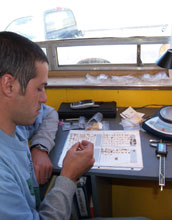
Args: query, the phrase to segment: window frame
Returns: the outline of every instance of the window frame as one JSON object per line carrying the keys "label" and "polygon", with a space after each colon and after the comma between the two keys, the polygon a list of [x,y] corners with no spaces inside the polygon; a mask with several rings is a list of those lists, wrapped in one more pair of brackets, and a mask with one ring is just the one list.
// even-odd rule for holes
{"label": "window frame", "polygon": [[[67,39],[48,41],[36,42],[41,48],[45,49],[47,55],[49,60],[49,71],[54,71],[58,70],[62,71],[69,70],[153,70],[157,69],[155,63],[149,64],[143,64],[141,60],[141,53],[142,45],[149,44],[170,44],[170,36],[152,37],[143,37],[137,36],[139,37],[126,37],[120,38],[116,37],[96,38],[83,38]],[[60,47],[83,46],[93,46],[96,45],[137,45],[137,49],[136,54],[137,59],[136,64],[87,64],[67,65],[59,65],[57,48]]]}

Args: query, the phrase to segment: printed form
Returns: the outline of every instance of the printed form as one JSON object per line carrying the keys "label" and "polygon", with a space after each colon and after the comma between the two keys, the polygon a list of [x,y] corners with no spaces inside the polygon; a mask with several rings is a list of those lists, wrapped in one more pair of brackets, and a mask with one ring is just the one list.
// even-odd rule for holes
{"label": "printed form", "polygon": [[71,130],[69,133],[62,152],[58,165],[62,168],[62,163],[65,155],[69,148],[77,142],[81,142],[83,140],[91,141],[94,145],[94,154],[95,162],[93,168],[104,169],[112,169],[135,170],[141,170],[143,167],[142,153],[141,146],[140,135],[139,130],[103,130],[99,131],[81,130]]}

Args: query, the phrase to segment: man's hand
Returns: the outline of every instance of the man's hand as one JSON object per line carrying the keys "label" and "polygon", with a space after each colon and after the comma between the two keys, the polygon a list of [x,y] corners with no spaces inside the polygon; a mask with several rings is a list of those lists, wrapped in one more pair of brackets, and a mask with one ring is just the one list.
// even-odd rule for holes
{"label": "man's hand", "polygon": [[60,176],[65,176],[74,181],[74,182],[78,180],[77,179],[90,169],[93,165],[95,160],[94,161],[93,154],[93,145],[91,142],[85,141],[80,142],[82,143],[77,143],[70,148],[72,149],[69,149],[63,161],[63,165]]}
{"label": "man's hand", "polygon": [[52,163],[51,162],[47,153],[47,152],[41,150],[36,148],[33,148],[31,151],[32,159],[36,176],[39,185],[40,184],[45,184],[51,176],[52,175],[53,167]]}

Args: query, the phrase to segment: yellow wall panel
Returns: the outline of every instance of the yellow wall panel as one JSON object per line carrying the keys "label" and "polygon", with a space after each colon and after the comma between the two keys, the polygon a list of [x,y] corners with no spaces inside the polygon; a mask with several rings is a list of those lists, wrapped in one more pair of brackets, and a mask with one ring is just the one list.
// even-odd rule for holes
{"label": "yellow wall panel", "polygon": [[128,106],[137,107],[154,104],[159,105],[172,105],[172,91],[170,90],[124,90],[102,89],[75,89],[65,88],[63,89],[47,89],[47,95],[48,99],[47,104],[57,109],[59,106],[61,102],[72,102],[77,101],[83,99],[92,99],[95,101],[115,101],[117,102],[117,106],[122,107]]}
{"label": "yellow wall panel", "polygon": [[158,181],[134,180],[113,180],[114,185],[112,187],[112,209],[114,217],[118,217],[142,216],[147,217],[153,220],[171,220],[172,218],[171,206],[172,200],[172,184],[167,182],[163,191],[160,191],[160,187],[158,185]]}

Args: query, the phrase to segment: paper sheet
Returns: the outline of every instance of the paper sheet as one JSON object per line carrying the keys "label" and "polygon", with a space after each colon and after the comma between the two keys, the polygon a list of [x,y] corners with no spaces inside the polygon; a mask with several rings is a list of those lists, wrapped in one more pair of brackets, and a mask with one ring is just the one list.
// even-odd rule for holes
{"label": "paper sheet", "polygon": [[139,130],[104,130],[98,131],[76,130],[71,130],[69,133],[62,152],[58,165],[62,168],[62,163],[68,149],[74,144],[83,140],[88,140],[94,144],[94,154],[95,162],[93,168],[108,169],[141,170],[143,167],[142,155],[141,146],[140,135]]}

